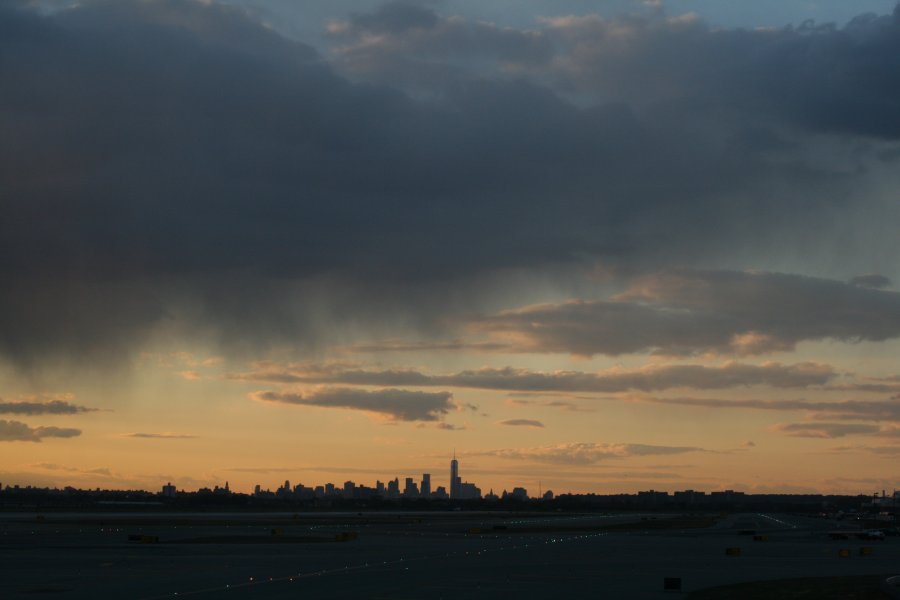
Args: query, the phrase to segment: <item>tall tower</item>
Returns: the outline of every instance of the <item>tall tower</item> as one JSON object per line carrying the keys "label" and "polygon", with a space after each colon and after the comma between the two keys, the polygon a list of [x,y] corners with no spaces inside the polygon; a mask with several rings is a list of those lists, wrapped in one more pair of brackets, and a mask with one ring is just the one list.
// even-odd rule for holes
{"label": "tall tower", "polygon": [[454,454],[450,464],[450,498],[457,498],[459,494],[459,487],[458,464],[455,454],[455,449]]}

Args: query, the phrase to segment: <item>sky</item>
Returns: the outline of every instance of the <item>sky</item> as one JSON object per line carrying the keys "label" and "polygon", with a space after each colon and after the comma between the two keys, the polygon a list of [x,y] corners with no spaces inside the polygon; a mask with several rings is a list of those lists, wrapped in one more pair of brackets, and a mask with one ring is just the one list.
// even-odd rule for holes
{"label": "sky", "polygon": [[900,235],[900,10],[893,1],[531,0],[334,1],[252,0],[12,0],[0,11],[0,484],[157,489],[169,480],[182,489],[228,484],[236,490],[352,480],[361,485],[430,472],[435,485],[449,485],[449,460],[455,451],[463,479],[488,489],[608,493],[680,489],[867,494],[894,489],[900,479]]}

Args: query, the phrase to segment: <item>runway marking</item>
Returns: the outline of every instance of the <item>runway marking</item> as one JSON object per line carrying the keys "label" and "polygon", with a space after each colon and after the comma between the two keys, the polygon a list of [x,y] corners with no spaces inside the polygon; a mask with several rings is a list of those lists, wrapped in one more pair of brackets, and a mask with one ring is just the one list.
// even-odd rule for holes
{"label": "runway marking", "polygon": [[307,579],[338,574],[344,574],[369,569],[373,569],[438,559],[476,557],[489,552],[494,552],[518,550],[553,544],[571,542],[601,537],[609,535],[605,532],[572,536],[562,536],[529,543],[520,543],[494,548],[486,548],[479,550],[456,551],[405,559],[401,558],[394,560],[378,562],[368,562],[360,565],[339,567],[306,573],[301,572],[294,575],[264,578],[250,577],[248,581],[185,591],[175,592],[145,597],[141,600],[150,600],[216,593],[236,589],[241,589],[260,586],[268,584],[301,581]]}

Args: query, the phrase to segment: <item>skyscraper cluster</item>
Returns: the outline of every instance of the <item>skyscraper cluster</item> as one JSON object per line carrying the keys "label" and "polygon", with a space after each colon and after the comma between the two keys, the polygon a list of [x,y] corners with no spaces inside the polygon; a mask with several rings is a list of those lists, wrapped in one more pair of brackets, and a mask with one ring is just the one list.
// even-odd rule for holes
{"label": "skyscraper cluster", "polygon": [[449,493],[443,485],[432,489],[431,473],[423,473],[419,482],[412,477],[406,477],[401,485],[400,479],[396,477],[386,483],[378,480],[374,487],[359,485],[352,481],[346,481],[341,487],[329,482],[323,486],[307,487],[300,484],[293,486],[287,481],[275,491],[263,490],[258,484],[255,488],[253,496],[304,500],[307,499],[324,498],[363,499],[368,498],[401,499],[436,499],[473,500],[482,498],[482,492],[474,483],[464,482],[459,475],[459,464],[454,452],[450,467]]}

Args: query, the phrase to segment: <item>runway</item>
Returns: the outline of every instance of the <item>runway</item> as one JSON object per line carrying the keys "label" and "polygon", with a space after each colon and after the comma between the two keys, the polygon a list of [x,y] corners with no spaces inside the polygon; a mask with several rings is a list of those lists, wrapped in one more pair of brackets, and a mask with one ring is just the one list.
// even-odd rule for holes
{"label": "runway", "polygon": [[[571,597],[664,598],[663,578],[681,577],[683,592],[744,581],[817,576],[894,574],[900,567],[900,544],[895,537],[882,542],[830,541],[826,532],[841,526],[824,520],[784,515],[743,514],[728,516],[706,529],[659,528],[662,520],[674,519],[663,525],[690,523],[683,515],[595,515],[427,513],[309,515],[48,515],[38,521],[35,515],[0,516],[0,560],[4,566],[3,598],[176,598],[330,598],[496,599],[499,593],[518,598]],[[359,537],[338,543],[334,537],[352,530]],[[128,542],[129,536],[142,536],[150,543]],[[740,556],[726,556],[726,548],[740,548]],[[858,554],[861,547],[872,548],[868,556]],[[841,549],[851,550],[848,557],[838,556]],[[766,539],[755,542],[750,531]]]}

